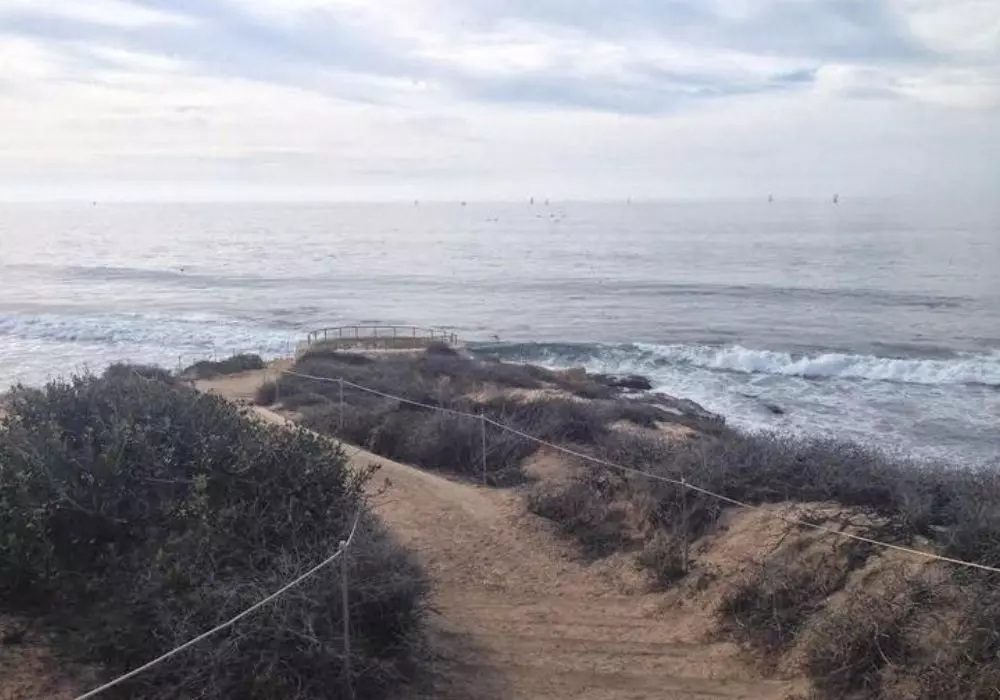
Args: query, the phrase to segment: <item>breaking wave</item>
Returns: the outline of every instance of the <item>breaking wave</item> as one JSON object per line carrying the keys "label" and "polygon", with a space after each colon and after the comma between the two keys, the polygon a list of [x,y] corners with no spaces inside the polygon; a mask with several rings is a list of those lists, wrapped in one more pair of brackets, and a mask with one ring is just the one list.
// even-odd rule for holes
{"label": "breaking wave", "polygon": [[721,346],[636,344],[632,345],[563,345],[557,344],[523,345],[490,346],[489,351],[508,358],[522,356],[527,360],[563,366],[583,365],[602,371],[622,371],[655,374],[657,369],[666,365],[695,367],[710,370],[751,374],[797,377],[820,380],[830,378],[878,381],[906,384],[939,385],[972,384],[1000,387],[1000,350],[982,354],[965,354],[947,358],[898,358],[833,352],[810,354],[795,354],[779,351],[752,349],[736,345]]}

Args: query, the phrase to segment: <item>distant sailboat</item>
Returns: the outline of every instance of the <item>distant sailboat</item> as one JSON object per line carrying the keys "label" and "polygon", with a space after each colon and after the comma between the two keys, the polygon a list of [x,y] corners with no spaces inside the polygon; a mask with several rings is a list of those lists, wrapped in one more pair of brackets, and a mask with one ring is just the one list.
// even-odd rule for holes
{"label": "distant sailboat", "polygon": [[833,204],[839,204],[839,194],[834,194],[833,199]]}
{"label": "distant sailboat", "polygon": [[534,197],[531,197],[529,202],[532,207],[535,203],[535,201]]}
{"label": "distant sailboat", "polygon": [[768,202],[770,203],[774,201],[774,199],[773,195],[769,194],[768,198]]}

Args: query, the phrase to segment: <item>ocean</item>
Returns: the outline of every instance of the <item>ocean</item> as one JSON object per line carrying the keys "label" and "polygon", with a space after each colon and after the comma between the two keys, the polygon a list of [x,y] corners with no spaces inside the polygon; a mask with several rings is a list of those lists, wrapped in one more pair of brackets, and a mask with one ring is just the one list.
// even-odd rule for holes
{"label": "ocean", "polygon": [[853,439],[923,459],[973,466],[1000,462],[1000,204],[842,199],[839,206],[827,201],[631,203],[182,204],[0,204],[0,384],[37,383],[75,371],[97,371],[114,360],[133,360],[171,367],[242,350],[271,357],[288,353],[310,328],[358,323],[413,324],[453,328],[477,350],[516,361],[647,375],[661,391],[695,400],[739,427]]}

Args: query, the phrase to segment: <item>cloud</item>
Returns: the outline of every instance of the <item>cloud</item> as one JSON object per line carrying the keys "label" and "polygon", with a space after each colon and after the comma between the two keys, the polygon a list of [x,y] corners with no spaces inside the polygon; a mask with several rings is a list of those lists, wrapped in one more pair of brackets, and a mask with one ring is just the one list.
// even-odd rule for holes
{"label": "cloud", "polygon": [[646,33],[668,41],[812,59],[835,60],[914,60],[925,56],[928,50],[912,38],[905,24],[883,0],[766,0],[738,2],[667,0],[619,0],[610,12],[607,4],[599,0],[491,0],[485,3],[469,3],[472,18],[486,25],[497,26],[529,17],[552,26],[573,27],[595,36],[627,38]]}
{"label": "cloud", "polygon": [[1000,8],[990,0],[484,0],[95,0],[9,0],[0,7],[0,188],[4,182],[70,182],[76,178],[109,183],[167,178],[183,182],[227,181],[288,191],[297,182],[396,192],[415,186],[442,191],[459,185],[497,193],[555,182],[588,196],[616,189],[674,192],[749,191],[769,179],[779,186],[809,188],[841,179],[883,188],[892,184],[861,172],[881,155],[899,173],[893,186],[912,189],[933,179],[925,172],[905,172],[908,146],[913,167],[924,167],[931,138],[953,155],[942,159],[958,181],[966,172],[989,173],[982,163],[997,137],[1000,102]]}
{"label": "cloud", "polygon": [[89,0],[85,3],[74,0],[5,0],[1,13],[9,18],[32,17],[41,21],[46,20],[84,25],[88,24],[126,29],[133,29],[146,26],[188,24],[192,18],[163,9],[154,9],[122,0]]}

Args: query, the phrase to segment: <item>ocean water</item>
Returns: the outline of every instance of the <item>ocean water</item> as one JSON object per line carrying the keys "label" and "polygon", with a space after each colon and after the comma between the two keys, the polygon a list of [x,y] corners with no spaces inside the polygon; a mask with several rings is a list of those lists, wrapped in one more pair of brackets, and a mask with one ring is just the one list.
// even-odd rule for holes
{"label": "ocean water", "polygon": [[29,383],[126,359],[172,366],[239,350],[281,355],[313,327],[358,323],[408,323],[452,328],[483,351],[515,360],[648,375],[660,390],[696,400],[738,426],[852,438],[924,458],[971,466],[1000,460],[1000,208],[997,204],[846,200],[835,206],[830,201],[597,204],[586,203],[290,205],[266,204],[0,204],[0,384]]}

